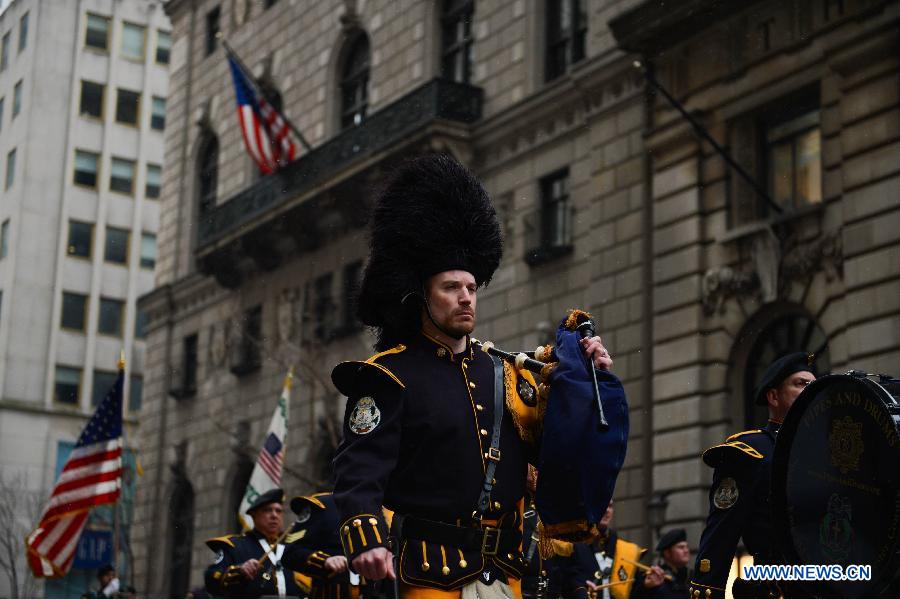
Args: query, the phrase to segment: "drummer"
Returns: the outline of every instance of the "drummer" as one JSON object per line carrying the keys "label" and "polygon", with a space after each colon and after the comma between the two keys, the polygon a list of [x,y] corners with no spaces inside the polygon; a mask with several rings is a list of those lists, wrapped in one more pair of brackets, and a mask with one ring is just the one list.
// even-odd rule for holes
{"label": "drummer", "polygon": [[[777,433],[788,411],[805,387],[816,379],[814,355],[798,352],[782,356],[768,367],[755,394],[755,404],[768,406],[769,421],[763,429],[742,432],[728,437],[724,443],[708,449],[703,454],[704,463],[715,469],[709,495],[709,515],[701,537],[690,590],[690,599],[724,599],[726,584],[739,539],[743,540],[756,565],[777,563],[773,541],[772,516],[769,501],[771,462]],[[749,587],[742,596],[765,597],[771,592],[791,598],[791,591],[774,582],[751,582],[739,579],[734,584]],[[733,595],[738,596],[737,587]]]}

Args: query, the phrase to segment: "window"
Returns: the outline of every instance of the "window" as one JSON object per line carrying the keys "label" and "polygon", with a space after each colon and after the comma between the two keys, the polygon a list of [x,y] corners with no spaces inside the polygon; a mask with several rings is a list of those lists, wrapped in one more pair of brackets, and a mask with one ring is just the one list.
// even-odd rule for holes
{"label": "window", "polygon": [[166,99],[164,98],[154,96],[152,99],[151,126],[154,129],[159,130],[163,130],[165,126],[166,103]]}
{"label": "window", "polygon": [[118,337],[122,335],[122,323],[124,311],[124,302],[119,300],[107,298],[101,298],[98,323],[98,333]]}
{"label": "window", "polygon": [[56,403],[71,405],[77,405],[78,403],[81,380],[81,370],[79,369],[61,366],[57,366],[55,372],[54,396],[53,398]]}
{"label": "window", "polygon": [[207,56],[211,55],[216,50],[218,42],[217,36],[220,31],[220,9],[217,5],[214,9],[207,13],[206,20],[206,42],[205,47]]}
{"label": "window", "polygon": [[265,9],[267,9],[271,7],[276,4],[278,0],[265,0]]}
{"label": "window", "polygon": [[366,115],[368,96],[369,62],[369,44],[368,37],[361,31],[352,41],[343,66],[340,86],[341,96],[341,129],[360,124]]}
{"label": "window", "polygon": [[442,77],[458,82],[469,83],[471,79],[471,75],[473,60],[473,45],[472,26],[474,10],[474,0],[446,0],[443,7],[442,24],[442,52],[441,73]]}
{"label": "window", "polygon": [[136,375],[131,375],[130,379],[128,403],[128,412],[133,413],[141,410],[143,391],[143,380],[142,376]]}
{"label": "window", "polygon": [[9,233],[9,226],[10,222],[8,218],[0,226],[0,259],[4,258],[8,255]]}
{"label": "window", "polygon": [[6,162],[5,189],[8,190],[13,186],[15,178],[16,150],[15,148],[8,153]]}
{"label": "window", "polygon": [[8,32],[2,36],[2,42],[0,42],[0,71],[5,70],[8,66],[9,60],[10,46],[11,34],[12,33]]}
{"label": "window", "polygon": [[156,259],[156,235],[149,233],[143,233],[141,240],[140,267],[152,269],[155,267]]}
{"label": "window", "polygon": [[14,88],[14,92],[12,114],[13,119],[20,113],[22,102],[22,93],[23,81],[21,80],[15,84]]}
{"label": "window", "polygon": [[804,206],[822,203],[821,140],[819,110],[815,109],[784,122],[767,127],[765,132],[766,154],[766,166],[768,177],[768,186],[771,199],[788,211]]}
{"label": "window", "polygon": [[585,58],[585,46],[587,30],[587,17],[584,0],[547,0],[546,57],[546,67],[545,80],[550,81],[564,74],[569,66]]}
{"label": "window", "polygon": [[326,341],[330,339],[335,327],[336,322],[335,313],[337,307],[334,302],[333,294],[332,273],[327,273],[315,279],[314,286],[314,304],[313,306],[315,327],[314,331],[315,337],[321,341]]}
{"label": "window", "polygon": [[125,230],[109,227],[106,230],[106,240],[105,245],[104,260],[108,262],[122,264],[127,264],[128,252],[129,232]]}
{"label": "window", "polygon": [[85,331],[87,304],[88,299],[85,295],[67,292],[63,292],[62,303],[61,326],[62,328],[80,331]]}
{"label": "window", "polygon": [[199,213],[201,217],[209,213],[216,206],[218,161],[218,142],[216,136],[208,132],[199,155],[198,174],[199,183],[198,203]]}
{"label": "window", "polygon": [[182,385],[180,390],[183,397],[194,395],[197,389],[198,346],[198,338],[197,334],[193,334],[184,338],[183,343],[182,368]]}
{"label": "window", "polygon": [[94,372],[92,391],[92,399],[91,406],[97,406],[101,402],[112,389],[116,382],[118,377],[117,372],[96,370]]}
{"label": "window", "polygon": [[20,53],[25,49],[27,45],[29,14],[25,13],[20,19],[19,28],[18,51]]}
{"label": "window", "polygon": [[169,31],[157,30],[156,62],[160,64],[169,64],[170,60],[171,46],[171,35]]}
{"label": "window", "polygon": [[125,22],[123,23],[121,53],[123,57],[134,60],[142,61],[144,57],[145,39],[145,28],[142,26]]}
{"label": "window", "polygon": [[105,85],[88,81],[81,81],[81,87],[80,106],[79,110],[81,115],[96,118],[102,118],[103,108],[103,97]]}
{"label": "window", "polygon": [[91,48],[104,51],[108,51],[108,47],[110,24],[110,18],[88,13],[85,40],[85,46]]}
{"label": "window", "polygon": [[110,190],[129,195],[133,193],[133,188],[135,169],[135,164],[133,161],[116,158],[112,158],[111,162],[110,181]]}
{"label": "window", "polygon": [[161,168],[159,165],[147,164],[145,198],[160,198],[161,186]]}
{"label": "window", "polygon": [[78,150],[76,150],[75,159],[74,184],[79,185],[96,188],[97,184],[99,155],[94,153]]}
{"label": "window", "polygon": [[136,339],[144,339],[146,336],[146,329],[149,318],[147,312],[138,308],[136,314],[134,335]]}
{"label": "window", "polygon": [[69,221],[69,225],[67,249],[67,254],[73,256],[85,258],[90,258],[93,238],[93,224],[84,222],[74,221]]}
{"label": "window", "polygon": [[138,120],[140,97],[140,92],[118,89],[117,92],[116,115],[116,122],[133,125],[138,125]]}
{"label": "window", "polygon": [[5,103],[5,97],[0,97],[0,130],[2,130],[2,125],[4,113]]}
{"label": "window", "polygon": [[527,247],[525,259],[527,263],[533,266],[565,254],[572,250],[572,209],[569,202],[568,189],[568,169],[564,169],[540,179],[541,204],[539,210],[528,215],[525,220]]}

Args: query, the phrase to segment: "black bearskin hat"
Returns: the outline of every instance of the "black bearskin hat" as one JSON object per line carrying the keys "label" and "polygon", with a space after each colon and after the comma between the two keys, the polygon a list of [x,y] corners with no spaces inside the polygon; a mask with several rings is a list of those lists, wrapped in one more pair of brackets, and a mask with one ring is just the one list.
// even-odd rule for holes
{"label": "black bearskin hat", "polygon": [[464,270],[472,274],[479,286],[488,283],[499,265],[502,254],[502,237],[496,213],[489,196],[475,176],[449,155],[431,154],[406,161],[388,178],[375,201],[371,221],[370,255],[363,277],[358,300],[358,316],[363,323],[376,329],[378,336],[376,349],[385,349],[417,333],[421,325],[420,317],[425,280],[434,274],[449,270]]}

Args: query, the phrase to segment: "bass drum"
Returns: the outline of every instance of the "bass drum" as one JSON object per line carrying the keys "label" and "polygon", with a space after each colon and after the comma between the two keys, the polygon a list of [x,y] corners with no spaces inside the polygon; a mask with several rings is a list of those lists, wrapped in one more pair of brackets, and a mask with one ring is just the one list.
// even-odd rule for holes
{"label": "bass drum", "polygon": [[775,533],[786,564],[821,565],[871,565],[871,579],[866,581],[822,581],[801,583],[804,590],[816,596],[836,599],[889,596],[896,592],[900,567],[900,408],[900,381],[882,376],[878,383],[860,375],[826,375],[811,383],[795,401],[778,434],[773,457],[772,502]]}

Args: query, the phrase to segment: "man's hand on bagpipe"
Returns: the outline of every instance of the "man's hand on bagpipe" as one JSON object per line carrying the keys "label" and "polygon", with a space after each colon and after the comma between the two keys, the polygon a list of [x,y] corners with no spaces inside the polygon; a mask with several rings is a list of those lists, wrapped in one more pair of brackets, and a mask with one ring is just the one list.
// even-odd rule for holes
{"label": "man's hand on bagpipe", "polygon": [[613,364],[611,356],[603,344],[600,336],[594,336],[590,337],[585,337],[579,341],[584,349],[585,356],[592,361],[596,369],[610,371]]}

